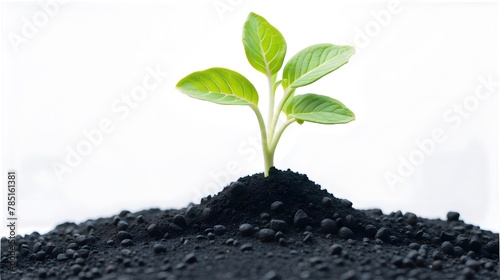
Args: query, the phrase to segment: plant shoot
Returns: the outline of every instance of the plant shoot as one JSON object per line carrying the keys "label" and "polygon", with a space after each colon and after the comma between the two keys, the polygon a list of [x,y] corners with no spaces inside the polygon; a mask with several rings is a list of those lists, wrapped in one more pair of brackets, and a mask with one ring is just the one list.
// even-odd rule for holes
{"label": "plant shoot", "polygon": [[[279,78],[279,72],[283,65],[287,49],[287,44],[281,33],[264,18],[254,13],[250,13],[244,25],[242,39],[246,57],[253,68],[265,75],[268,83],[269,103],[267,120],[265,120],[258,106],[259,95],[255,87],[246,77],[235,71],[223,68],[212,68],[190,74],[179,81],[176,87],[181,92],[193,98],[224,105],[242,105],[250,107],[256,115],[260,129],[264,160],[264,175],[268,176],[269,170],[274,164],[274,156],[277,145],[285,129],[292,123],[302,124],[308,122],[323,124],[343,124],[355,120],[354,113],[339,101],[327,96],[311,93],[295,95],[297,89],[311,84],[347,63],[355,51],[354,47],[329,44],[319,44],[310,46],[300,51],[287,61]],[[278,127],[278,122],[281,112],[286,116],[286,121]],[[278,87],[282,89],[281,99],[276,103]]]}

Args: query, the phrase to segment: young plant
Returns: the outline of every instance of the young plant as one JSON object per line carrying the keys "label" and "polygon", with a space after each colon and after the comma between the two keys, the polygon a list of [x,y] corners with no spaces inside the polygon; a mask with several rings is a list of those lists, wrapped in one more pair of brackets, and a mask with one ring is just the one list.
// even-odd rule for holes
{"label": "young plant", "polygon": [[[355,119],[354,113],[339,101],[330,97],[311,93],[295,95],[295,89],[311,84],[347,63],[350,57],[355,51],[354,47],[329,44],[312,45],[300,51],[287,62],[278,81],[278,73],[284,62],[287,46],[284,38],[281,33],[264,18],[254,13],[250,13],[243,27],[243,43],[247,59],[252,66],[267,77],[269,96],[269,106],[267,126],[258,106],[259,95],[253,84],[246,78],[237,72],[223,68],[212,68],[190,74],[179,81],[176,87],[181,92],[193,98],[224,105],[244,105],[250,107],[256,115],[260,128],[265,168],[263,173],[267,177],[272,166],[277,145],[285,129],[294,122],[301,124],[308,122],[324,124],[340,124],[347,123]],[[275,102],[277,89],[281,86],[283,94],[281,99],[276,106]],[[286,121],[277,129],[280,113],[286,116]]]}

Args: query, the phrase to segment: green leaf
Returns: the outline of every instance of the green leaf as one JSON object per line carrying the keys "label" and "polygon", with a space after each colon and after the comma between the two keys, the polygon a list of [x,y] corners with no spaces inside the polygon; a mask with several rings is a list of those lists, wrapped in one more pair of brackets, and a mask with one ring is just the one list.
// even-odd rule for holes
{"label": "green leaf", "polygon": [[271,76],[277,73],[282,66],[285,57],[287,46],[284,38],[281,33],[264,18],[254,13],[250,13],[244,25],[243,32],[243,42],[246,55],[249,62],[255,69],[266,75]]}
{"label": "green leaf", "polygon": [[290,87],[293,88],[301,87],[312,83],[343,65],[347,63],[351,55],[355,53],[354,47],[348,46],[340,46],[329,44],[319,44],[308,47],[302,50],[289,60],[284,69],[283,75],[283,79],[287,79]]}
{"label": "green leaf", "polygon": [[234,71],[223,68],[211,68],[206,70],[192,73],[179,81],[176,88],[183,93],[193,98],[225,105],[245,105],[258,104],[258,94],[253,84],[246,78],[242,75]]}
{"label": "green leaf", "polygon": [[355,119],[355,114],[339,101],[327,96],[320,95],[309,93],[310,94],[297,95],[290,98],[284,106],[283,111],[287,116],[289,118],[295,118],[299,124],[302,124],[304,121],[323,124],[340,124],[347,123]]}

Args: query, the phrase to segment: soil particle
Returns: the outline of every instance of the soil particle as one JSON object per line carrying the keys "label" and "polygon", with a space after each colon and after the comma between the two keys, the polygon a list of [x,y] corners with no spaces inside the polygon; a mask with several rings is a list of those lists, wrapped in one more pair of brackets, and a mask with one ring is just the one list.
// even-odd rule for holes
{"label": "soil particle", "polygon": [[455,239],[454,235],[446,232],[442,231],[439,237],[440,237],[441,241],[453,241]]}
{"label": "soil particle", "polygon": [[283,212],[285,210],[285,206],[283,202],[279,201],[276,201],[272,203],[270,207],[271,212],[276,213],[274,214],[279,214]]}
{"label": "soil particle", "polygon": [[137,223],[141,224],[145,222],[145,220],[143,216],[144,215],[138,215],[136,219]]}
{"label": "soil particle", "polygon": [[353,280],[357,279],[357,274],[356,270],[350,269],[352,270],[350,270],[346,272],[341,275],[340,280]]}
{"label": "soil particle", "polygon": [[277,271],[272,270],[270,271],[268,271],[263,277],[264,280],[280,280],[282,279],[281,275],[276,272]]}
{"label": "soil particle", "polygon": [[482,247],[482,245],[478,238],[474,237],[472,237],[468,245],[469,249],[477,253],[479,253]]}
{"label": "soil particle", "polygon": [[213,231],[215,235],[220,235],[218,236],[225,234],[227,230],[225,226],[221,225],[216,225],[213,227]]}
{"label": "soil particle", "polygon": [[35,255],[35,259],[39,261],[43,261],[45,259],[46,255],[46,253],[42,250],[38,252]]}
{"label": "soil particle", "polygon": [[406,222],[410,225],[416,225],[418,221],[418,218],[416,214],[412,213],[407,213],[405,214],[406,218]]}
{"label": "soil particle", "polygon": [[215,236],[216,237],[214,233],[210,232],[208,232],[207,235],[207,239],[210,240],[215,240]]}
{"label": "soil particle", "polygon": [[178,214],[174,216],[172,220],[174,224],[175,224],[180,227],[185,227],[187,224],[185,219],[183,215]]}
{"label": "soil particle", "polygon": [[323,219],[320,224],[320,230],[322,233],[329,234],[336,234],[339,230],[339,229],[335,221],[331,220],[333,219]]}
{"label": "soil particle", "polygon": [[184,263],[188,264],[192,264],[196,262],[197,262],[197,258],[195,254],[194,253],[190,253],[186,255],[183,260],[184,262]]}
{"label": "soil particle", "polygon": [[158,236],[159,232],[160,234],[159,228],[155,223],[148,225],[147,231],[150,236]]}
{"label": "soil particle", "polygon": [[454,255],[458,257],[463,255],[465,253],[463,249],[461,247],[457,246],[455,246],[454,248],[453,246],[453,251]]}
{"label": "soil particle", "polygon": [[132,239],[132,235],[126,231],[120,231],[116,234],[116,238],[119,242],[120,241],[127,239]]}
{"label": "soil particle", "polygon": [[347,208],[351,208],[353,204],[352,202],[346,199],[340,199],[340,204],[345,207]]}
{"label": "soil particle", "polygon": [[120,221],[117,223],[117,227],[119,230],[123,230],[123,231],[127,230],[129,225],[128,224],[126,221]]}
{"label": "soil particle", "polygon": [[240,250],[243,252],[253,250],[253,244],[251,243],[246,243],[240,246]]}
{"label": "soil particle", "polygon": [[418,250],[420,249],[420,245],[417,243],[410,243],[408,246],[409,248],[414,250]]}
{"label": "soil particle", "polygon": [[333,255],[340,255],[342,251],[342,246],[338,244],[335,244],[330,247],[330,254]]}
{"label": "soil particle", "polygon": [[321,202],[323,207],[329,209],[333,207],[333,203],[332,199],[331,199],[328,197],[323,197]]}
{"label": "soil particle", "polygon": [[123,247],[128,247],[133,245],[133,241],[130,239],[125,239],[121,241],[120,245],[125,246]]}
{"label": "soil particle", "polygon": [[65,254],[58,254],[57,256],[57,260],[62,261],[66,261],[68,258],[69,257]]}
{"label": "soil particle", "polygon": [[76,275],[82,271],[82,266],[77,264],[73,265],[72,264],[71,268],[70,268],[73,274]]}
{"label": "soil particle", "polygon": [[259,231],[259,239],[263,242],[271,242],[274,240],[275,234],[276,234],[274,230],[268,228],[264,228]]}
{"label": "soil particle", "polygon": [[377,239],[381,240],[385,242],[389,242],[391,237],[390,233],[388,229],[384,227],[382,227],[378,229],[374,237],[376,239]]}
{"label": "soil particle", "polygon": [[294,226],[298,228],[302,228],[306,227],[309,223],[309,216],[301,209],[300,209],[295,213],[294,218]]}
{"label": "soil particle", "polygon": [[78,244],[76,243],[72,243],[74,242],[70,243],[69,243],[67,247],[67,249],[75,250],[79,248]]}
{"label": "soil particle", "polygon": [[450,241],[444,241],[441,245],[441,251],[444,253],[452,255],[454,251],[454,248]]}
{"label": "soil particle", "polygon": [[47,277],[48,273],[47,275],[47,270],[43,268],[40,268],[38,271],[38,277],[43,278]]}
{"label": "soil particle", "polygon": [[270,222],[270,228],[275,231],[279,231],[286,232],[288,228],[288,226],[285,221],[278,219],[272,219]]}
{"label": "soil particle", "polygon": [[33,246],[33,252],[37,253],[38,252],[42,249],[42,244],[40,242],[36,242]]}
{"label": "soil particle", "polygon": [[364,229],[365,229],[365,232],[368,237],[373,238],[374,238],[377,233],[378,230],[377,229],[374,225],[369,224],[367,225],[366,225]]}
{"label": "soil particle", "polygon": [[488,252],[492,254],[498,255],[499,253],[499,241],[497,240],[495,241],[489,241],[484,247],[484,249]]}
{"label": "soil particle", "polygon": [[470,240],[470,238],[462,234],[459,234],[455,239],[455,244],[461,247],[462,249],[467,250],[469,246]]}
{"label": "soil particle", "polygon": [[457,212],[455,212],[451,211],[447,213],[447,220],[450,221],[458,221],[460,216],[461,215]]}
{"label": "soil particle", "polygon": [[349,239],[353,237],[354,235],[354,233],[349,228],[345,227],[341,227],[338,232],[338,236],[341,238],[345,239]]}

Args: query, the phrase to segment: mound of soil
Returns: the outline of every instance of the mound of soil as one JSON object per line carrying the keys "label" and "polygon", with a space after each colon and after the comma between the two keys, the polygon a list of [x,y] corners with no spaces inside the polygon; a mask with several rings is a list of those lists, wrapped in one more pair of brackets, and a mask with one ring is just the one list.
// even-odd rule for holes
{"label": "mound of soil", "polygon": [[348,200],[335,197],[303,175],[289,171],[281,171],[273,168],[266,179],[262,173],[240,178],[214,196],[205,197],[199,204],[192,204],[185,208],[167,210],[153,209],[132,213],[125,210],[113,217],[90,220],[80,224],[66,223],[43,235],[36,233],[16,237],[14,245],[17,264],[12,272],[9,261],[9,239],[1,238],[1,279],[268,279],[471,279],[499,279],[499,235],[461,221],[457,212],[449,212],[447,221],[426,219],[411,213],[394,212],[387,215],[378,209],[356,210]]}

